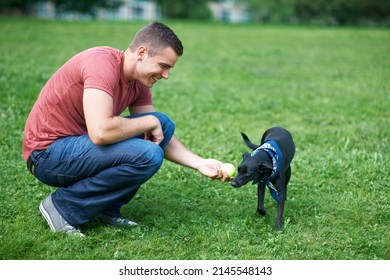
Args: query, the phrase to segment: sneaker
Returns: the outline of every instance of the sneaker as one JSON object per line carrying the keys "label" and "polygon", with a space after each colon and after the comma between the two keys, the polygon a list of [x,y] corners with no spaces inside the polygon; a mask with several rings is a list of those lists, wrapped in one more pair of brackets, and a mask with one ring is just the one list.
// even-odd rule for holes
{"label": "sneaker", "polygon": [[138,224],[130,220],[119,217],[111,217],[104,214],[100,214],[99,216],[105,223],[109,225],[118,227],[121,226],[137,226]]}
{"label": "sneaker", "polygon": [[39,206],[39,210],[43,216],[46,220],[50,227],[53,232],[64,232],[71,235],[75,235],[77,236],[84,237],[85,235],[81,233],[79,229],[69,224],[60,214],[55,207],[52,201],[51,195],[49,195],[45,200],[41,202]]}

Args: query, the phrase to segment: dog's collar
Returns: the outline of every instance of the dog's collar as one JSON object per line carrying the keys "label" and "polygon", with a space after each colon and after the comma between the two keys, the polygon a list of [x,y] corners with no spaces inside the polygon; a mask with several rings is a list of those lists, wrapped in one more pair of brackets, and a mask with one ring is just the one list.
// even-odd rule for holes
{"label": "dog's collar", "polygon": [[[276,189],[270,184],[270,180],[274,178],[281,168],[281,164],[283,160],[283,157],[280,149],[276,142],[272,140],[270,140],[265,142],[252,153],[251,156],[255,156],[258,152],[263,151],[267,152],[267,154],[271,157],[273,165],[273,167],[272,172],[270,176],[264,180],[265,184],[266,185],[267,185],[270,191],[271,195],[276,202],[279,202],[279,197]],[[253,184],[257,184],[259,182],[259,178],[258,178],[253,181]]]}
{"label": "dog's collar", "polygon": [[272,179],[279,171],[281,167],[282,158],[282,154],[280,149],[275,141],[271,140],[265,142],[252,153],[251,156],[255,156],[258,152],[263,151],[267,152],[267,154],[271,157],[273,165],[273,169],[269,179]]}

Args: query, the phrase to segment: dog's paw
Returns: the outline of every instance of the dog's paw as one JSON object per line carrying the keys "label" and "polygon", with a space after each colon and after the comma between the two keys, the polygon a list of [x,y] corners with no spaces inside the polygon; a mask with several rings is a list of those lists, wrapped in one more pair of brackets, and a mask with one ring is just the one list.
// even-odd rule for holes
{"label": "dog's paw", "polygon": [[261,216],[265,216],[267,213],[265,209],[257,209],[257,211]]}

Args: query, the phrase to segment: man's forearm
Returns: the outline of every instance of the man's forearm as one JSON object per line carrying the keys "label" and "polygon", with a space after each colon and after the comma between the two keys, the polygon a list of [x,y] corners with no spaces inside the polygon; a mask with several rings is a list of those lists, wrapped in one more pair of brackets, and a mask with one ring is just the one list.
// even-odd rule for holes
{"label": "man's forearm", "polygon": [[181,165],[195,169],[198,169],[200,164],[203,159],[203,158],[195,154],[188,149],[174,136],[173,136],[170,142],[167,146],[165,150],[165,158],[170,161],[177,163]]}

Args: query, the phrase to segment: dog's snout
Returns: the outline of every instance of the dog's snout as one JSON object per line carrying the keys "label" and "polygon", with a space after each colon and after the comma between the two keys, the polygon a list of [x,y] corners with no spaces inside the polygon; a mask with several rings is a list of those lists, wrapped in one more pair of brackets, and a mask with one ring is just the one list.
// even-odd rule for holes
{"label": "dog's snout", "polygon": [[237,182],[233,180],[232,182],[231,180],[231,186],[235,187],[236,188],[240,187],[239,186]]}

